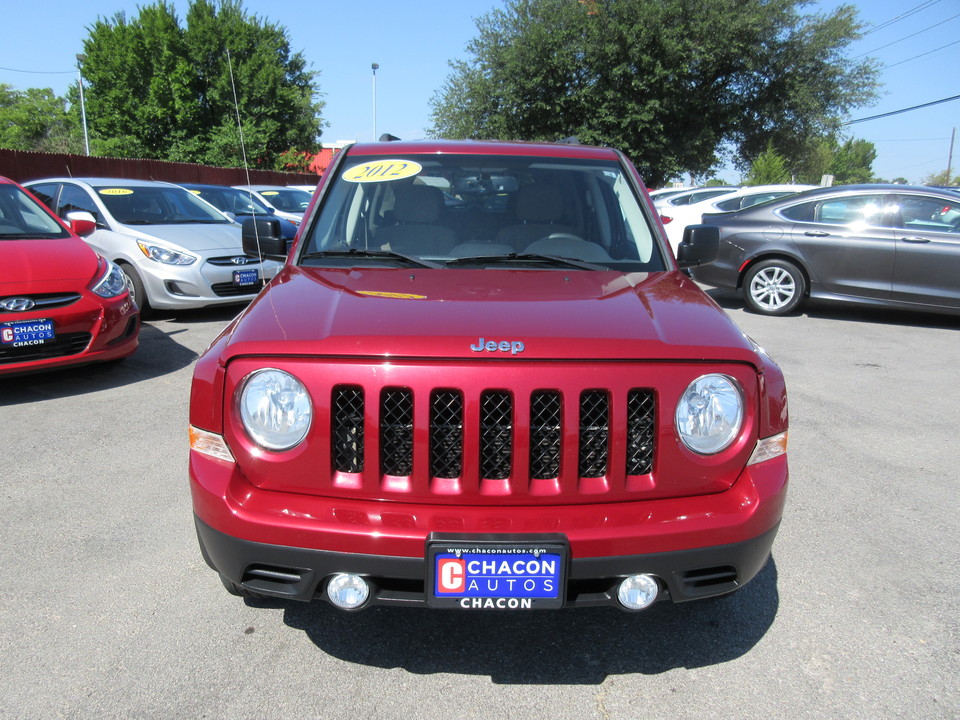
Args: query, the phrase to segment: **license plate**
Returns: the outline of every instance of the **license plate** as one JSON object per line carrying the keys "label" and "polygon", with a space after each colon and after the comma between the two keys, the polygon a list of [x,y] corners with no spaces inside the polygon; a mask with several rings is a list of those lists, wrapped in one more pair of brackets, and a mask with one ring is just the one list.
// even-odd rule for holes
{"label": "license plate", "polygon": [[259,271],[255,269],[250,270],[237,270],[233,271],[233,284],[236,286],[247,286],[254,285],[259,283]]}
{"label": "license plate", "polygon": [[427,542],[428,576],[428,605],[432,607],[467,609],[498,609],[502,610],[556,608],[563,606],[568,547],[563,536],[551,535],[537,537],[473,536],[433,534]]}
{"label": "license plate", "polygon": [[0,324],[0,344],[10,347],[24,347],[36,345],[42,345],[55,339],[54,321],[49,319],[16,322]]}

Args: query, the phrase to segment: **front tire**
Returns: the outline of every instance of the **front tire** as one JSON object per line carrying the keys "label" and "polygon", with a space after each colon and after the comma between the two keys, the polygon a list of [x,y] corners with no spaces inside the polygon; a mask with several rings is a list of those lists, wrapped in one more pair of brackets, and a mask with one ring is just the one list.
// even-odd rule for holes
{"label": "front tire", "polygon": [[123,263],[119,266],[126,276],[127,282],[127,288],[132,298],[139,308],[141,317],[145,317],[149,315],[150,311],[150,307],[142,280],[134,267],[126,263]]}
{"label": "front tire", "polygon": [[796,310],[803,301],[806,291],[806,280],[799,268],[789,261],[778,259],[768,259],[760,262],[750,268],[744,277],[743,286],[743,293],[746,306],[751,312],[772,316],[784,316]]}

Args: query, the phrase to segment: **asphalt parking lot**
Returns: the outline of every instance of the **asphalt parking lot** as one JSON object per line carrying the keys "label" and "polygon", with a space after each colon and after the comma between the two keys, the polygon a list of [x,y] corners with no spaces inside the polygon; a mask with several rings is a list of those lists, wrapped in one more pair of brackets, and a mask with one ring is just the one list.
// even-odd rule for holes
{"label": "asphalt parking lot", "polygon": [[0,381],[3,525],[0,529],[0,717],[19,718],[526,718],[954,718],[960,716],[960,496],[957,467],[960,432],[960,317],[814,306],[790,318],[768,318],[745,313],[734,295],[710,292],[785,369],[791,404],[791,489],[785,516],[769,565],[742,591],[718,600],[656,607],[636,616],[610,609],[481,615],[378,608],[350,616],[323,605],[243,600],[228,595],[200,557],[194,533],[186,475],[188,394],[193,362],[238,308],[164,315],[145,324],[138,353],[115,367],[91,367]]}

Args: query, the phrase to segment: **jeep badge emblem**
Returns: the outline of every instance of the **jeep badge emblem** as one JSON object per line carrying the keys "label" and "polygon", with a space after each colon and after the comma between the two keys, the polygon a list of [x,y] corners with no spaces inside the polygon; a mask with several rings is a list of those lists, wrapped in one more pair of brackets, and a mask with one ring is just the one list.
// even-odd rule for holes
{"label": "jeep badge emblem", "polygon": [[475,353],[484,352],[508,352],[513,355],[523,352],[525,348],[524,343],[520,341],[508,341],[486,340],[482,336],[475,345],[470,345],[470,349]]}

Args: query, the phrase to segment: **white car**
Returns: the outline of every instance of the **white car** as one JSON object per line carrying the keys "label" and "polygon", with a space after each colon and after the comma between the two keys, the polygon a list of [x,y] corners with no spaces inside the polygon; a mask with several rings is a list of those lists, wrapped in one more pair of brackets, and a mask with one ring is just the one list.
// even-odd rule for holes
{"label": "white car", "polygon": [[311,193],[301,189],[278,185],[237,185],[236,188],[251,193],[260,200],[275,210],[277,217],[287,219],[299,225],[312,197]]}
{"label": "white car", "polygon": [[658,208],[667,233],[668,239],[675,254],[683,236],[684,229],[690,224],[700,224],[704,215],[735,211],[743,208],[817,187],[813,185],[788,184],[745,187],[684,205],[665,206]]}
{"label": "white car", "polygon": [[689,188],[678,193],[659,197],[654,199],[654,206],[659,210],[669,207],[684,206],[701,201],[731,193],[741,189],[739,186],[715,186],[711,187],[703,187]]}
{"label": "white car", "polygon": [[143,313],[152,308],[181,309],[231,304],[250,300],[280,269],[281,263],[246,256],[242,248],[241,228],[212,206],[181,187],[172,183],[111,178],[51,178],[24,183],[26,187],[63,219],[88,219],[96,223],[96,229],[83,239],[98,253],[118,265],[127,277],[128,288]]}

